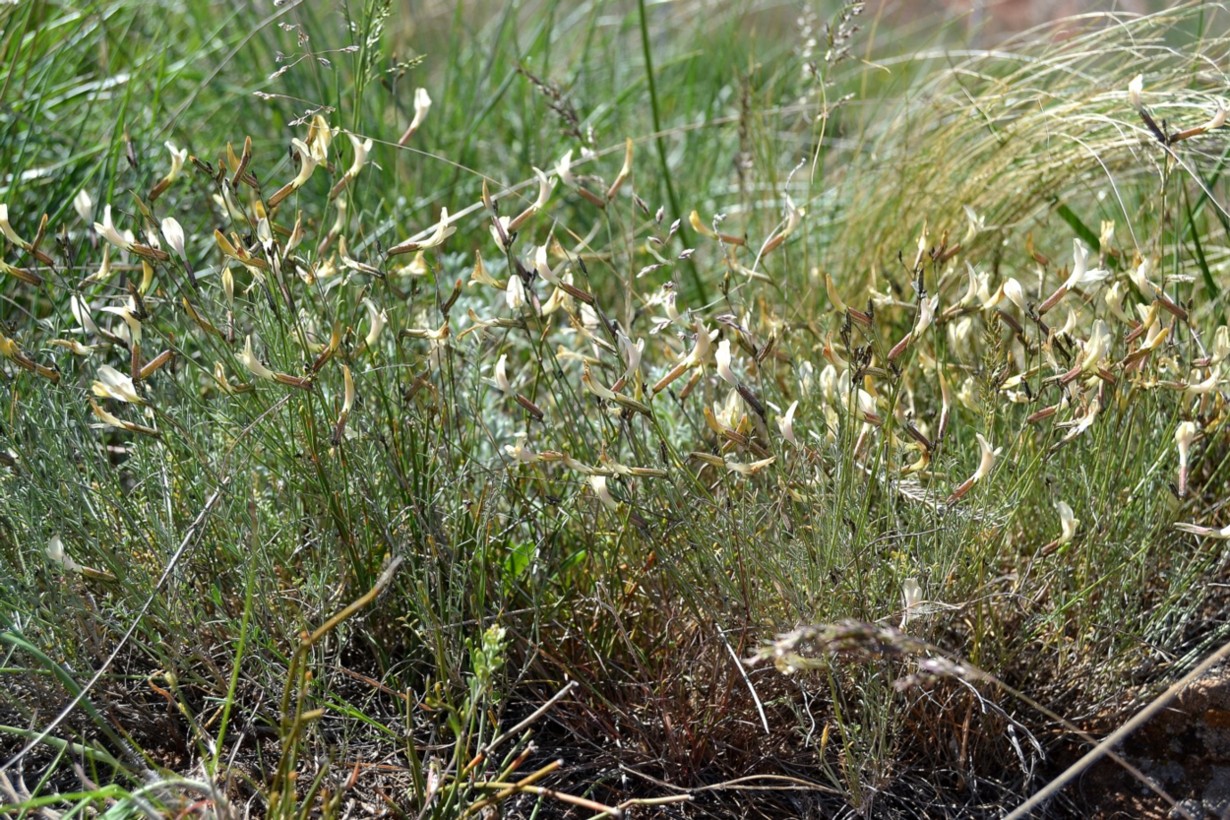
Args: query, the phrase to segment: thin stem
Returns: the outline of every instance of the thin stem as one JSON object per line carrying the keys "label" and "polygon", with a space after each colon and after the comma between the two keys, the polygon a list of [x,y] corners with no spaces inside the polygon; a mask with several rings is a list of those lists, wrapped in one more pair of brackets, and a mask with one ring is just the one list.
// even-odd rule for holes
{"label": "thin stem", "polygon": [[[674,218],[682,220],[683,213],[677,198],[668,164],[659,107],[648,29],[645,0],[638,0],[638,11],[642,50],[645,66],[655,138],[655,142],[661,173],[666,187],[668,199]],[[708,302],[707,291],[694,260],[690,257],[686,260],[698,301],[703,304]],[[680,231],[681,238],[685,237],[687,228],[681,226]]]}

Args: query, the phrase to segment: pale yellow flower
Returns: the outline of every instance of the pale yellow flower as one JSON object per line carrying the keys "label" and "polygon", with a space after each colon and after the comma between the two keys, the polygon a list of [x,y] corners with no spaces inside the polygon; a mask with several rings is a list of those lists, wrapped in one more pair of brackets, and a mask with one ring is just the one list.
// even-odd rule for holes
{"label": "pale yellow flower", "polygon": [[96,396],[113,399],[123,402],[141,405],[145,404],[145,400],[137,391],[131,378],[109,365],[101,365],[97,372],[97,378],[92,385],[92,391]]}
{"label": "pale yellow flower", "polygon": [[244,349],[240,356],[240,360],[249,371],[258,378],[269,380],[275,380],[276,374],[262,363],[255,355],[253,351],[251,334],[246,337]]}
{"label": "pale yellow flower", "polygon": [[349,415],[350,411],[354,409],[354,377],[350,375],[350,367],[346,365],[342,365],[342,412]]}
{"label": "pale yellow flower", "polygon": [[731,363],[732,357],[730,349],[730,341],[724,338],[718,345],[715,355],[716,370],[719,377],[731,385],[737,387],[739,382],[731,367]]}
{"label": "pale yellow flower", "polygon": [[1212,528],[1189,523],[1183,523],[1181,522],[1174,525],[1176,529],[1201,536],[1222,540],[1230,540],[1230,525],[1220,528]]}
{"label": "pale yellow flower", "polygon": [[656,394],[660,392],[685,372],[690,369],[703,366],[712,356],[712,342],[719,331],[711,331],[699,320],[694,320],[695,340],[692,350],[652,387],[652,392]]}
{"label": "pale yellow flower", "polygon": [[607,483],[607,477],[603,475],[589,475],[588,481],[592,490],[605,507],[613,511],[618,510],[619,504],[610,493]]}
{"label": "pale yellow flower", "polygon": [[917,617],[916,613],[923,600],[922,589],[916,578],[907,578],[902,585],[903,610],[900,628],[904,629],[913,618]]}
{"label": "pale yellow flower", "polygon": [[102,222],[95,222],[93,226],[96,233],[108,242],[124,251],[128,251],[132,249],[133,242],[118,231],[112,220],[111,205],[105,205]]}
{"label": "pale yellow flower", "polygon": [[46,554],[51,561],[61,566],[66,570],[74,572],[80,572],[81,566],[70,557],[66,553],[63,543],[58,534],[51,537],[46,548]]}
{"label": "pale yellow flower", "polygon": [[568,186],[575,186],[575,178],[571,171],[573,150],[568,150],[561,158],[553,168],[552,173],[564,184]]}
{"label": "pale yellow flower", "polygon": [[506,395],[511,395],[513,391],[510,379],[507,373],[507,354],[502,354],[497,361],[493,373],[493,384],[500,392]]}
{"label": "pale yellow flower", "polygon": [[506,237],[512,232],[517,230],[532,216],[544,208],[549,198],[553,184],[543,172],[537,168],[532,169],[539,182],[538,193],[535,200],[524,210],[511,220],[501,217],[502,221],[498,228],[493,226],[493,232],[496,236],[497,241],[503,243],[500,232]]}
{"label": "pale yellow flower", "polygon": [[78,294],[71,294],[69,304],[70,310],[78,323],[82,332],[95,336],[101,336],[102,334],[100,330],[93,320],[90,314],[89,307],[83,297]]}
{"label": "pale yellow flower", "polygon": [[83,188],[74,196],[73,205],[76,212],[83,222],[90,223],[93,221],[94,206],[95,204],[91,195]]}
{"label": "pale yellow flower", "polygon": [[779,430],[785,439],[795,446],[799,446],[799,442],[797,441],[793,425],[794,415],[799,403],[796,399],[788,408],[785,414],[776,419]]}
{"label": "pale yellow flower", "polygon": [[1061,530],[1061,535],[1057,543],[1060,545],[1071,542],[1080,525],[1080,521],[1076,519],[1072,509],[1066,502],[1058,501],[1055,506],[1060,516]]}
{"label": "pale yellow flower", "polygon": [[328,149],[334,133],[322,115],[316,113],[309,127],[307,142],[312,158],[317,165],[322,165],[328,163]]}
{"label": "pale yellow flower", "polygon": [[538,459],[538,455],[530,448],[526,444],[528,434],[524,431],[520,431],[513,435],[515,443],[510,445],[504,445],[503,449],[507,453],[516,461],[527,464],[532,463]]}
{"label": "pale yellow flower", "polygon": [[645,344],[644,339],[638,339],[635,343],[620,330],[617,337],[618,347],[625,364],[625,369],[621,378],[624,382],[631,382],[640,372],[640,365],[642,358]]}
{"label": "pale yellow flower", "polygon": [[442,208],[440,218],[429,236],[421,240],[410,239],[396,245],[389,249],[388,254],[390,256],[420,251],[440,246],[450,236],[457,230],[451,225],[447,208]]}
{"label": "pale yellow flower", "polygon": [[951,504],[963,497],[976,483],[983,481],[989,476],[994,467],[996,460],[1003,448],[994,448],[981,433],[975,433],[980,449],[980,463],[974,473],[964,482],[956,488],[950,496],[947,503]]}
{"label": "pale yellow flower", "polygon": [[315,152],[302,141],[296,138],[291,141],[300,158],[300,167],[291,184],[295,189],[302,187],[310,178],[319,163]]}
{"label": "pale yellow flower", "polygon": [[1129,102],[1133,107],[1138,109],[1142,107],[1143,75],[1138,73],[1129,83],[1128,90],[1128,98]]}
{"label": "pale yellow flower", "polygon": [[133,344],[141,344],[143,323],[138,316],[138,308],[134,298],[130,297],[126,305],[122,307],[116,306],[109,306],[102,308],[103,312],[115,314],[123,320],[128,331],[129,340]]}
{"label": "pale yellow flower", "polygon": [[185,236],[182,227],[178,221],[172,217],[166,217],[161,222],[161,228],[162,234],[168,245],[182,258],[186,256],[185,251]]}
{"label": "pale yellow flower", "polygon": [[505,292],[505,301],[510,310],[514,312],[520,312],[523,307],[527,304],[527,298],[525,288],[520,276],[515,273],[509,277]]}
{"label": "pale yellow flower", "polygon": [[368,311],[370,328],[364,340],[367,347],[371,348],[375,345],[388,321],[388,315],[386,310],[378,309],[373,302],[369,298],[365,298],[363,302]]}
{"label": "pale yellow flower", "polygon": [[1177,427],[1174,436],[1179,458],[1178,494],[1181,499],[1186,496],[1190,448],[1199,431],[1197,425],[1192,421],[1183,421]]}
{"label": "pale yellow flower", "polygon": [[50,345],[67,349],[75,355],[83,357],[87,357],[93,354],[97,349],[97,345],[84,345],[75,340],[55,339],[49,342]]}
{"label": "pale yellow flower", "polygon": [[548,260],[548,249],[546,245],[536,246],[534,257],[534,267],[539,276],[546,281],[554,285],[560,285],[560,280],[556,271],[553,271]]}
{"label": "pale yellow flower", "polygon": [[777,456],[772,456],[767,458],[751,462],[739,462],[734,460],[729,456],[724,459],[725,466],[728,471],[732,472],[744,477],[748,477],[752,476],[766,468],[775,462]]}

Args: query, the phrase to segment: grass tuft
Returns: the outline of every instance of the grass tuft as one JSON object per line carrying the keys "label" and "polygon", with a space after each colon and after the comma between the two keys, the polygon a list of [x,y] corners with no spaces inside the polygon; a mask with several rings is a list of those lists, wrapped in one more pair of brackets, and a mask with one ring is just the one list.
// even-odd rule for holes
{"label": "grass tuft", "polygon": [[1195,1],[1151,15],[1089,14],[978,50],[922,36],[856,3],[783,25],[780,8],[699,3],[428,7],[411,19],[384,1],[226,9],[188,0],[149,12],[137,3],[25,3],[0,11],[5,162],[0,211],[0,559],[12,570],[0,582],[0,813],[103,812],[179,815],[619,816],[668,810],[682,816],[983,815],[1023,801],[1118,720],[1225,643],[1226,427],[1225,184],[1224,11]]}

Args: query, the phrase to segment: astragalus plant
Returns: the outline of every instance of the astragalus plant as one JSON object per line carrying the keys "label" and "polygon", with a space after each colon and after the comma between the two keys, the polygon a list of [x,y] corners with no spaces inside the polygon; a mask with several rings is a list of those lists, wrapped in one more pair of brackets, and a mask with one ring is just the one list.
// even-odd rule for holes
{"label": "astragalus plant", "polygon": [[[338,59],[338,93],[305,81],[294,100],[337,94],[294,120],[204,117],[124,165],[122,139],[92,181],[48,204],[16,169],[0,219],[5,280],[0,554],[4,558],[5,810],[119,807],[149,813],[478,815],[499,803],[510,813],[808,813],[990,812],[1027,794],[1082,741],[1055,721],[1119,708],[1190,666],[1223,636],[1206,618],[1223,610],[1226,367],[1225,74],[1224,12],[1196,3],[1154,17],[1092,16],[982,52],[885,54],[854,3],[825,24],[805,16],[802,41],[728,70],[651,33],[652,10],[633,8],[618,26],[594,6],[540,28],[517,61],[497,49],[485,64],[459,45],[453,63],[407,60],[373,69],[405,34],[388,8],[343,9],[354,21],[337,49],[310,51],[304,31],[287,30],[317,66]],[[615,73],[644,87],[624,96],[585,75],[586,106],[562,84],[578,33],[627,47]],[[712,52],[759,54],[729,11],[694,30]],[[392,117],[372,102],[406,72],[423,84]],[[923,674],[932,646],[987,674]],[[447,100],[490,85],[493,70],[506,82],[486,105],[470,109]],[[520,24],[512,6],[489,36]]]}

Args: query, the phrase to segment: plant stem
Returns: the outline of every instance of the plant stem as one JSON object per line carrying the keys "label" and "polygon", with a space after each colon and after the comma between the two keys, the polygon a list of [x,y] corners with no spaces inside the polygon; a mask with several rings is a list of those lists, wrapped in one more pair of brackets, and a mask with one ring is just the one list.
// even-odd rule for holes
{"label": "plant stem", "polygon": [[[645,0],[638,0],[638,11],[642,50],[644,60],[651,107],[655,141],[662,177],[665,183],[669,203],[674,217],[682,220],[683,214],[673,184],[668,164],[660,116],[660,112],[648,30]],[[707,292],[695,262],[689,257],[687,263],[696,295],[700,303],[708,302]],[[686,228],[681,227],[680,232],[681,238],[685,237]]]}

